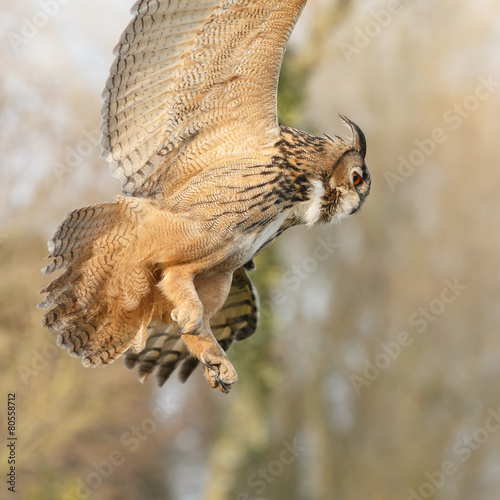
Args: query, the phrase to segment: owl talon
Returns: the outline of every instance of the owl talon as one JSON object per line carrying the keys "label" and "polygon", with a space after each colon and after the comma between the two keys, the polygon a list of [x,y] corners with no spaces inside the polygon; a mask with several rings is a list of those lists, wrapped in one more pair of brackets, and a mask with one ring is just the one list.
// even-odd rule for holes
{"label": "owl talon", "polygon": [[237,380],[237,374],[233,367],[227,358],[215,361],[210,360],[210,362],[202,357],[202,362],[205,366],[205,375],[210,386],[215,389],[217,388],[225,394],[229,392],[232,386]]}
{"label": "owl talon", "polygon": [[231,384],[227,384],[222,381],[218,376],[217,378],[218,383],[219,381],[221,393],[222,392],[224,393],[228,393],[231,388]]}
{"label": "owl talon", "polygon": [[205,364],[206,370],[206,375],[210,386],[215,389],[219,388],[221,392],[227,394],[230,390],[232,386],[232,383],[229,383],[222,380],[219,375],[216,368],[212,366]]}
{"label": "owl talon", "polygon": [[201,328],[202,324],[202,311],[200,312],[196,311],[195,315],[193,316],[190,311],[179,312],[179,309],[174,309],[171,313],[171,317],[174,322],[178,323],[180,333],[194,335],[198,334]]}
{"label": "owl talon", "polygon": [[198,335],[200,331],[200,326],[197,326],[194,330],[190,331],[184,331],[184,329],[180,326],[178,327],[179,331],[179,334],[184,335]]}

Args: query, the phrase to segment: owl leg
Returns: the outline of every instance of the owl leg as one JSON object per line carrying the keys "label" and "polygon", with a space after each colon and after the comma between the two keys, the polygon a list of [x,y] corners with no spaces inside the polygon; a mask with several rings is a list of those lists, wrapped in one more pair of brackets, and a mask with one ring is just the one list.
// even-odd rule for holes
{"label": "owl leg", "polygon": [[164,295],[173,303],[174,307],[171,313],[172,319],[178,323],[181,333],[188,334],[197,334],[201,327],[203,316],[203,305],[199,298],[193,282],[193,273],[184,266],[179,266],[175,267],[170,267],[166,270],[162,279],[158,284],[158,286]]}
{"label": "owl leg", "polygon": [[203,317],[201,329],[198,335],[182,335],[184,342],[192,354],[198,358],[205,366],[205,376],[211,388],[218,388],[224,393],[228,392],[237,379],[237,374],[224,351],[215,338],[210,327],[210,318],[217,313],[224,304],[230,289],[232,278],[232,273],[226,272],[216,272],[218,273],[200,275],[195,278],[194,283],[200,299],[203,304]]}
{"label": "owl leg", "polygon": [[209,384],[213,389],[218,388],[224,393],[228,393],[233,383],[237,382],[237,374],[226,354],[213,335],[207,322],[202,327],[198,335],[193,335],[183,334],[182,338],[191,353],[199,359],[205,365],[205,376]]}

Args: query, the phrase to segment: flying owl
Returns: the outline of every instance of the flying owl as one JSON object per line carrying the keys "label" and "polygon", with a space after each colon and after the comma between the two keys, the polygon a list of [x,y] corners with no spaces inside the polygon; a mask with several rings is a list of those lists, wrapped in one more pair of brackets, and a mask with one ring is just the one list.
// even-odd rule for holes
{"label": "flying owl", "polygon": [[247,273],[253,269],[253,258],[269,246],[288,227],[336,222],[358,211],[368,195],[371,181],[365,162],[366,144],[363,132],[345,116],[340,117],[350,127],[352,138],[318,137],[278,124],[276,96],[279,72],[287,40],[307,0],[140,0],[132,7],[133,18],[121,37],[105,89],[101,124],[103,156],[110,162],[113,174],[122,180],[123,196],[117,196],[116,201],[82,208],[69,213],[48,244],[51,262],[43,271],[46,275],[60,269],[64,272],[41,291],[48,294],[39,306],[47,309],[42,325],[57,333],[58,344],[82,359],[84,366],[105,366],[124,354],[127,368],[138,365],[141,381],[155,370],[160,386],[178,366],[182,381],[202,362],[209,385],[227,393],[238,377],[225,352],[233,341],[247,338],[257,327],[258,297]]}

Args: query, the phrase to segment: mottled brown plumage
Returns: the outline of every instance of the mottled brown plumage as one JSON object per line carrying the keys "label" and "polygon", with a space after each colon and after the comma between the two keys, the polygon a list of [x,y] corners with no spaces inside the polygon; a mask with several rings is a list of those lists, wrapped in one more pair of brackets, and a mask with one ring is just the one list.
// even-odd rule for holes
{"label": "mottled brown plumage", "polygon": [[40,307],[50,308],[42,324],[58,334],[58,343],[88,366],[106,365],[125,353],[126,367],[138,365],[141,381],[155,370],[161,385],[178,365],[184,381],[201,360],[210,386],[227,392],[238,377],[225,352],[233,340],[242,340],[256,331],[258,298],[247,274],[254,257],[267,247],[288,227],[338,221],[358,210],[370,191],[370,176],[364,162],[366,144],[362,131],[345,117],[341,117],[352,130],[353,140],[317,137],[277,124],[276,92],[279,70],[286,42],[306,0],[142,0],[134,5],[135,16],[122,36],[104,94],[102,130],[104,155],[111,163],[113,171],[122,181],[124,194],[114,202],[72,211],[59,227],[49,244],[51,262],[44,270],[47,274],[59,269],[64,272],[43,290],[47,295]]}

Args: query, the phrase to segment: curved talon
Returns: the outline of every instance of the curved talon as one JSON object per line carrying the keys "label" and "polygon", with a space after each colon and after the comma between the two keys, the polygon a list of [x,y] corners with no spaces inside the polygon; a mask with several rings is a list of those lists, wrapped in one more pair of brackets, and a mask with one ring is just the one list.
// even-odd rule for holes
{"label": "curved talon", "polygon": [[195,335],[199,334],[202,326],[202,318],[201,314],[197,316],[195,320],[191,319],[192,315],[188,312],[180,313],[176,307],[171,313],[171,319],[178,324],[179,332],[180,334]]}
{"label": "curved talon", "polygon": [[[215,377],[220,387],[221,392],[226,393],[228,393],[231,388],[232,384],[229,384],[225,382],[220,378],[219,371],[212,365],[210,365],[202,361],[202,364],[207,368],[215,372]],[[221,365],[217,365],[215,366],[219,366]]]}
{"label": "curved talon", "polygon": [[[215,365],[210,365],[205,362],[202,359],[202,364],[207,368],[210,370],[215,371],[217,375],[216,374],[218,381],[219,379],[219,374],[218,370],[213,366]],[[219,366],[221,365],[217,365],[215,366]]]}
{"label": "curved talon", "polygon": [[218,382],[219,382],[221,387],[221,391],[225,393],[228,393],[231,387],[231,384],[227,384],[224,382],[218,377],[217,378]]}
{"label": "curved talon", "polygon": [[193,331],[184,332],[184,331],[180,325],[178,325],[179,334],[184,335],[198,335],[200,332],[200,327],[195,328]]}

